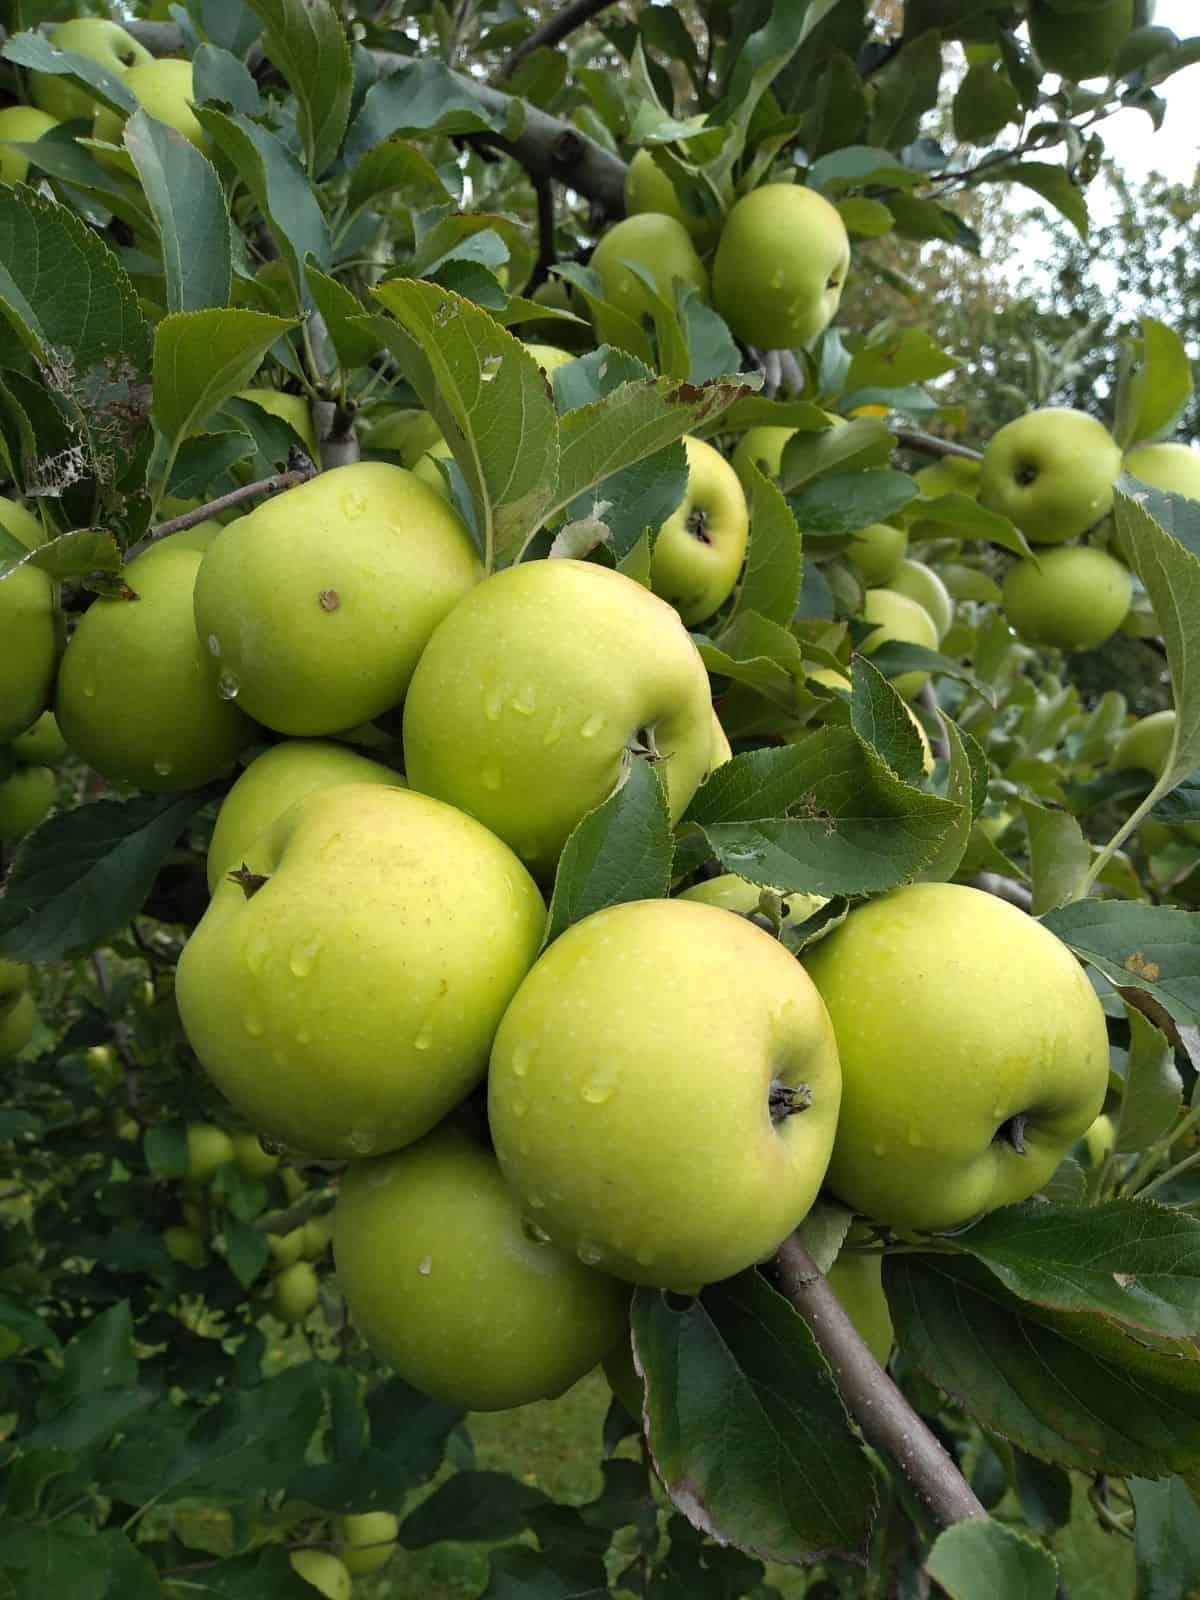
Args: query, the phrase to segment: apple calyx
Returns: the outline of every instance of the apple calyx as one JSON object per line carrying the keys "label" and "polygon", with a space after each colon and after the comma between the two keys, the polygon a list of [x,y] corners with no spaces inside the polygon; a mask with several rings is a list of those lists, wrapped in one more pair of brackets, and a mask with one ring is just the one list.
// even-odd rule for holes
{"label": "apple calyx", "polygon": [[1025,1129],[1028,1119],[1026,1113],[1016,1113],[998,1126],[993,1138],[993,1143],[1007,1143],[1017,1155],[1026,1155],[1026,1148],[1024,1137]]}
{"label": "apple calyx", "polygon": [[772,1081],[768,1093],[768,1106],[770,1118],[773,1124],[779,1123],[791,1116],[807,1110],[813,1103],[812,1091],[806,1083],[790,1086],[776,1079]]}
{"label": "apple calyx", "polygon": [[635,756],[640,756],[652,764],[668,760],[671,752],[660,752],[657,746],[655,730],[653,726],[648,725],[637,729],[625,747],[627,760]]}
{"label": "apple calyx", "polygon": [[701,507],[694,507],[689,513],[686,519],[686,527],[689,534],[703,544],[711,546],[712,538],[708,531],[708,515]]}
{"label": "apple calyx", "polygon": [[252,898],[269,880],[270,875],[255,873],[250,870],[244,861],[240,868],[229,873],[228,877],[242,888],[246,899]]}
{"label": "apple calyx", "polygon": [[1039,474],[1038,469],[1034,464],[1026,462],[1019,465],[1016,469],[1014,475],[1017,484],[1022,487],[1029,487],[1036,481]]}

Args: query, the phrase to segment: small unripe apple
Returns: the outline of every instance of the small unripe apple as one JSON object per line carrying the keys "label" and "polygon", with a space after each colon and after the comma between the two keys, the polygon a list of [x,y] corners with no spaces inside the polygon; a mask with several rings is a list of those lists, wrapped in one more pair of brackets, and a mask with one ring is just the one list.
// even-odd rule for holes
{"label": "small unripe apple", "polygon": [[19,1054],[29,1043],[32,1038],[36,1021],[36,1012],[32,996],[25,991],[0,1013],[0,1060],[8,1060]]}
{"label": "small unripe apple", "polygon": [[857,566],[868,584],[873,587],[888,585],[904,559],[908,541],[907,533],[901,528],[882,523],[871,525],[858,531],[847,546],[846,554]]}
{"label": "small unripe apple", "polygon": [[[0,742],[6,742],[29,728],[45,709],[53,690],[58,648],[54,583],[46,572],[27,563],[10,572],[0,584],[0,637],[4,642],[4,658],[0,673]],[[5,499],[0,499],[0,526],[29,549],[35,549],[43,540],[41,525],[22,508]]]}
{"label": "small unripe apple", "polygon": [[752,191],[734,204],[723,225],[713,265],[713,303],[740,340],[764,348],[793,348],[810,344],[826,328],[836,314],[850,264],[850,242],[838,210],[818,191],[798,184],[769,183]]}
{"label": "small unripe apple", "polygon": [[[938,643],[937,629],[930,615],[919,603],[908,596],[885,588],[872,588],[867,591],[863,609],[863,619],[878,625],[860,647],[866,655],[873,655],[884,643],[894,640],[918,645],[936,651]],[[897,692],[905,699],[914,699],[931,676],[928,672],[915,670],[901,673],[891,681]]]}
{"label": "small unripe apple", "polygon": [[289,1557],[290,1565],[299,1577],[329,1600],[350,1600],[353,1585],[350,1572],[342,1560],[328,1551],[305,1549],[292,1552]]}
{"label": "small unripe apple", "polygon": [[52,711],[46,711],[28,728],[11,741],[10,747],[14,756],[21,762],[45,766],[55,766],[66,756],[67,748]]}
{"label": "small unripe apple", "polygon": [[56,793],[56,780],[53,772],[45,766],[21,766],[0,783],[0,843],[12,843],[22,838],[42,821],[53,807]]}
{"label": "small unripe apple", "polygon": [[98,1092],[102,1094],[109,1093],[124,1080],[124,1069],[120,1059],[112,1044],[105,1043],[90,1047],[86,1053],[86,1067]]}
{"label": "small unripe apple", "polygon": [[17,1001],[19,996],[28,989],[30,973],[30,968],[26,965],[0,957],[0,1014]]}
{"label": "small unripe apple", "polygon": [[699,439],[686,435],[683,441],[688,465],[688,486],[683,501],[658,531],[651,560],[652,590],[670,602],[689,626],[710,617],[731,594],[743,564],[749,535],[749,521],[744,494],[735,470],[714,447]]}
{"label": "small unripe apple", "polygon": [[1111,1117],[1103,1112],[1091,1124],[1083,1136],[1089,1163],[1094,1168],[1099,1167],[1115,1147],[1116,1131]]}
{"label": "small unripe apple", "polygon": [[301,1322],[319,1302],[319,1278],[310,1263],[300,1260],[282,1269],[274,1278],[272,1286],[272,1309],[279,1319],[287,1323]]}
{"label": "small unripe apple", "polygon": [[341,1536],[344,1543],[340,1553],[340,1559],[351,1574],[357,1576],[378,1570],[390,1560],[397,1547],[398,1518],[392,1512],[378,1511],[343,1516],[340,1525]]}
{"label": "small unripe apple", "polygon": [[791,428],[763,425],[746,429],[733,452],[731,462],[740,479],[745,479],[747,466],[753,463],[766,477],[779,478],[783,452],[788,442],[798,430]]}
{"label": "small unripe apple", "polygon": [[531,355],[544,374],[548,376],[561,367],[577,358],[571,353],[556,346],[527,341],[524,345],[525,350]]}
{"label": "small unripe apple", "polygon": [[198,1270],[208,1265],[211,1258],[206,1241],[194,1229],[184,1226],[172,1226],[164,1230],[162,1237],[164,1245],[172,1258],[181,1264]]}
{"label": "small unripe apple", "polygon": [[685,226],[700,251],[706,250],[719,232],[719,222],[707,215],[693,202],[694,209],[688,209],[670,177],[654,160],[650,151],[643,147],[633,155],[626,173],[625,188],[626,213],[631,216],[643,213],[660,213],[674,218]]}
{"label": "small unripe apple", "polygon": [[301,1225],[284,1234],[270,1233],[266,1235],[268,1247],[272,1260],[277,1268],[284,1269],[303,1259],[305,1241],[304,1226]]}
{"label": "small unripe apple", "polygon": [[226,1132],[215,1124],[203,1122],[192,1122],[186,1126],[187,1156],[187,1178],[194,1183],[202,1183],[210,1179],[221,1166],[233,1161],[235,1152],[232,1141]]}
{"label": "small unripe apple", "polygon": [[917,601],[927,611],[934,622],[940,642],[950,628],[954,615],[954,603],[942,579],[933,568],[917,560],[903,559],[886,583],[889,588]]}
{"label": "small unripe apple", "polygon": [[438,464],[439,460],[453,461],[453,453],[448,443],[443,439],[438,439],[419,459],[412,468],[414,476],[424,483],[448,503],[452,503],[451,492],[444,475]]}
{"label": "small unripe apple", "polygon": [[306,1260],[317,1260],[327,1252],[333,1236],[332,1215],[326,1214],[309,1218],[302,1226],[301,1253]]}
{"label": "small unripe apple", "polygon": [[23,105],[13,105],[0,110],[0,183],[8,185],[26,182],[30,159],[12,146],[16,144],[34,143],[52,128],[59,125],[58,119],[37,108]]}
{"label": "small unripe apple", "polygon": [[1122,470],[1121,450],[1106,427],[1093,416],[1068,408],[1044,408],[1032,411],[1000,428],[988,442],[982,463],[979,500],[985,508],[1008,517],[1033,543],[1058,544],[1078,538],[1112,509],[1114,485]]}
{"label": "small unripe apple", "polygon": [[232,1135],[231,1140],[234,1161],[242,1173],[249,1178],[262,1178],[268,1176],[277,1169],[281,1157],[264,1149],[257,1133],[243,1132]]}

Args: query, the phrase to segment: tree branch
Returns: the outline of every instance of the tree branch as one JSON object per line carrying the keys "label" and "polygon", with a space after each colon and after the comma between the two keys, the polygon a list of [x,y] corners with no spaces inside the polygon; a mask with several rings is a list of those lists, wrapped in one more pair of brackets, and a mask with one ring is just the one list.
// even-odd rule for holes
{"label": "tree branch", "polygon": [[497,76],[500,83],[510,79],[520,64],[539,48],[554,46],[611,4],[613,0],[573,0],[535,29],[523,43],[515,47]]}
{"label": "tree branch", "polygon": [[867,1441],[892,1458],[942,1526],[988,1515],[946,1451],[867,1348],[842,1305],[798,1238],[793,1235],[781,1245],[774,1260],[781,1289],[808,1325],[833,1370],[842,1398]]}
{"label": "tree branch", "polygon": [[271,496],[304,482],[316,475],[316,468],[309,464],[240,487],[155,526],[148,537],[151,542],[191,527],[223,511],[236,508],[249,500],[265,496]]}
{"label": "tree branch", "polygon": [[917,696],[917,702],[929,716],[934,725],[939,731],[930,737],[930,746],[935,757],[949,762],[950,756],[950,745],[932,682],[927,680]]}
{"label": "tree branch", "polygon": [[547,178],[535,180],[537,207],[539,250],[534,270],[524,290],[527,295],[547,280],[550,269],[557,261],[555,246],[555,210],[553,186]]}
{"label": "tree branch", "polygon": [[972,449],[918,430],[894,429],[894,433],[899,446],[939,458],[956,457],[978,462],[983,459],[981,452]]}
{"label": "tree branch", "polygon": [[970,885],[1007,901],[1022,910],[1031,913],[1033,904],[1031,891],[1016,880],[995,873],[980,871],[970,881]]}

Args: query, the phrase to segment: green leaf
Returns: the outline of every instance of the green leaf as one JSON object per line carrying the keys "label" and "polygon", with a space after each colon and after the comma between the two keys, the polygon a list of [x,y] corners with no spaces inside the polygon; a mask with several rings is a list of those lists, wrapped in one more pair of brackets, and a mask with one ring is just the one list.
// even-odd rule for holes
{"label": "green leaf", "polygon": [[242,60],[228,50],[211,43],[200,44],[192,59],[195,103],[214,101],[249,116],[260,116],[263,111],[262,99],[255,80]]}
{"label": "green leaf", "polygon": [[295,324],[290,321],[256,311],[241,309],[213,309],[168,315],[157,325],[154,352],[154,419],[168,443],[177,443],[196,429],[225,402],[250,382],[270,347]]}
{"label": "green leaf", "polygon": [[33,143],[12,141],[11,147],[26,156],[34,167],[57,181],[97,197],[105,208],[133,228],[151,233],[153,222],[143,195],[132,178],[100,164],[92,153],[69,134],[64,135],[60,125]]}
{"label": "green leaf", "polygon": [[137,110],[137,101],[121,80],[106,71],[97,61],[79,52],[56,47],[51,40],[36,32],[27,32],[8,39],[0,50],[0,56],[21,66],[40,73],[65,77],[69,82],[82,88],[92,98],[112,108],[123,116]]}
{"label": "green leaf", "polygon": [[853,355],[845,384],[846,393],[875,388],[890,389],[927,381],[959,367],[961,363],[938,346],[925,330],[908,327],[889,330],[863,344]]}
{"label": "green leaf", "polygon": [[212,796],[208,790],[182,794],[144,796],[123,802],[103,799],[52,816],[21,843],[0,897],[0,951],[14,959],[35,962],[56,962],[92,949],[126,925],[142,905],[154,879],[192,815]]}
{"label": "green leaf", "polygon": [[309,174],[318,180],[337,155],[348,123],[353,80],[350,50],[344,27],[329,0],[248,0],[265,25],[262,42],[265,55],[279,69],[296,97],[297,124]]}
{"label": "green leaf", "polygon": [[895,774],[907,783],[919,783],[924,775],[923,751],[920,739],[906,705],[890,683],[866,657],[854,656],[851,669],[850,725],[862,740],[876,750]]}
{"label": "green leaf", "polygon": [[347,204],[351,217],[386,196],[397,195],[415,210],[429,210],[451,202],[452,197],[429,158],[415,145],[391,138],[373,148],[358,161],[352,172]]}
{"label": "green leaf", "polygon": [[1025,1600],[1053,1600],[1057,1592],[1058,1570],[1054,1556],[1034,1539],[989,1517],[972,1519],[947,1528],[938,1536],[925,1562],[925,1569],[940,1589],[954,1600],[1010,1600],[1018,1594]]}
{"label": "green leaf", "polygon": [[306,283],[313,301],[324,320],[339,363],[345,371],[365,365],[376,355],[377,344],[364,322],[366,309],[354,293],[334,278],[320,271],[310,255],[305,262]]}
{"label": "green leaf", "polygon": [[74,1336],[63,1351],[61,1397],[69,1399],[84,1395],[131,1386],[137,1382],[138,1368],[133,1339],[133,1322],[129,1302],[122,1301],[97,1315]]}
{"label": "green leaf", "polygon": [[254,442],[247,433],[235,431],[196,434],[183,442],[176,456],[167,488],[169,494],[180,498],[203,497],[231,466],[251,455],[254,449]]}
{"label": "green leaf", "polygon": [[923,881],[948,882],[960,871],[970,843],[974,820],[979,804],[986,794],[987,757],[979,765],[974,759],[979,746],[951,719],[942,715],[941,721],[950,752],[946,783],[946,799],[955,804],[958,810],[954,826],[949,830],[941,847],[920,875]]}
{"label": "green leaf", "polygon": [[6,1596],[14,1600],[45,1600],[49,1596],[70,1596],[72,1600],[108,1600],[119,1594],[123,1600],[159,1600],[163,1590],[153,1563],[119,1529],[97,1530],[91,1523],[80,1526],[77,1518],[42,1527],[9,1519],[0,1524],[0,1571],[4,1576]]}
{"label": "green leaf", "polygon": [[1006,1287],[1023,1300],[1063,1312],[1092,1312],[1130,1329],[1180,1340],[1200,1336],[1200,1220],[1175,1209],[1136,1199],[1117,1199],[1093,1206],[1048,1205],[1039,1199],[1000,1208],[951,1238],[950,1246],[981,1259]]}
{"label": "green leaf", "polygon": [[1126,1334],[1103,1318],[1044,1309],[1016,1297],[980,1262],[966,1256],[909,1254],[884,1257],[884,1284],[899,1344],[920,1372],[984,1426],[1041,1459],[1087,1473],[1140,1474],[1193,1470],[1200,1462],[1200,1365],[1187,1353],[1165,1354]]}
{"label": "green leaf", "polygon": [[633,758],[625,782],[599,806],[584,816],[569,836],[558,865],[545,939],[548,945],[570,925],[612,904],[665,896],[670,890],[673,837],[664,788],[650,761]]}
{"label": "green leaf", "polygon": [[886,522],[917,497],[916,486],[909,475],[887,468],[877,468],[869,470],[835,473],[806,484],[799,492],[787,497],[803,535],[847,535],[878,522]]}
{"label": "green leaf", "polygon": [[1124,995],[1145,994],[1182,1028],[1195,1028],[1200,1016],[1200,921],[1193,912],[1166,906],[1151,906],[1134,902],[1086,899],[1046,914],[1042,922],[1078,955],[1096,968]]}
{"label": "green leaf", "polygon": [[623,563],[644,537],[649,552],[661,526],[682,502],[687,491],[688,473],[686,453],[680,441],[616,473],[577,498],[567,509],[567,519],[592,523],[607,536],[605,542],[619,565]]}
{"label": "green leaf", "polygon": [[830,426],[820,431],[802,431],[786,442],[780,463],[779,482],[784,492],[789,493],[808,481],[831,473],[840,468],[843,473],[887,465],[895,445],[895,436],[879,419],[860,418],[840,426]]}
{"label": "green leaf", "polygon": [[1130,1029],[1130,1048],[1125,1066],[1124,1087],[1117,1123],[1115,1149],[1121,1153],[1145,1150],[1172,1127],[1182,1104],[1183,1082],[1175,1063],[1172,1045],[1162,1032],[1134,1006],[1126,1002],[1125,1009]]}
{"label": "green leaf", "polygon": [[370,88],[346,138],[345,153],[347,161],[356,161],[383,141],[397,135],[459,135],[489,131],[494,133],[503,132],[503,119],[487,109],[465,81],[436,59],[411,61]]}
{"label": "green leaf", "polygon": [[1144,315],[1141,319],[1141,338],[1131,341],[1135,362],[1123,375],[1118,390],[1114,435],[1123,450],[1139,442],[1157,438],[1177,422],[1193,392],[1194,384],[1190,359],[1182,339],[1173,329],[1150,317]]}
{"label": "green leaf", "polygon": [[1020,803],[1029,837],[1034,914],[1039,916],[1076,898],[1082,891],[1091,858],[1090,847],[1077,819],[1069,812],[1042,806],[1023,798]]}
{"label": "green leaf", "polygon": [[1126,1481],[1135,1509],[1137,1592],[1140,1600],[1192,1600],[1196,1592],[1196,1576],[1200,1569],[1200,1505],[1180,1476],[1155,1480],[1133,1476]]}
{"label": "green leaf", "polygon": [[121,554],[112,535],[100,529],[77,529],[55,537],[31,551],[22,548],[9,559],[0,550],[0,580],[15,568],[26,565],[37,567],[59,581],[85,577],[94,572],[119,573],[122,563]]}
{"label": "green leaf", "polygon": [[695,796],[684,820],[699,826],[726,870],[785,892],[856,895],[879,892],[911,880],[930,862],[958,817],[959,806],[900,782],[879,756],[850,729],[829,727],[813,733],[796,746],[746,753],[718,769]]}
{"label": "green leaf", "polygon": [[851,1557],[864,1552],[876,1502],[872,1472],[808,1326],[787,1301],[753,1270],[713,1287],[678,1311],[661,1292],[637,1289],[632,1312],[635,1363],[645,1376],[648,1445],[660,1478],[672,1501],[697,1529],[761,1558],[797,1562],[833,1555]]}
{"label": "green leaf", "polygon": [[880,237],[892,231],[895,225],[893,214],[882,201],[864,197],[851,197],[838,201],[837,208],[848,233],[862,237]]}
{"label": "green leaf", "polygon": [[769,399],[754,392],[736,400],[720,418],[720,432],[737,432],[760,426],[776,426],[810,430],[827,430],[830,424],[825,412],[813,402],[799,400],[785,401]]}
{"label": "green leaf", "polygon": [[939,33],[931,29],[910,42],[875,74],[872,80],[875,92],[868,136],[873,145],[890,149],[902,149],[917,137],[921,118],[937,104],[942,68],[942,43]]}
{"label": "green leaf", "polygon": [[750,496],[750,536],[744,571],[731,608],[731,621],[744,612],[751,612],[784,626],[790,624],[797,605],[803,576],[802,538],[794,517],[777,484],[750,462],[746,470]]}
{"label": "green leaf", "polygon": [[909,515],[915,520],[934,522],[944,527],[947,534],[961,538],[985,540],[1027,558],[1032,556],[1033,552],[1024,536],[1007,518],[984,509],[972,497],[956,492],[929,499],[921,499],[909,505]]}
{"label": "green leaf", "polygon": [[808,181],[811,186],[832,195],[850,189],[880,186],[903,189],[911,188],[921,181],[920,173],[903,165],[889,150],[861,145],[852,145],[833,151],[817,160],[809,170]]}
{"label": "green leaf", "polygon": [[990,145],[998,134],[1020,115],[1020,99],[1000,62],[981,62],[970,66],[955,95],[953,106],[953,121],[955,136],[959,141],[979,145]]}
{"label": "green leaf", "polygon": [[139,109],[125,124],[124,143],[132,156],[156,222],[162,246],[168,311],[180,313],[228,304],[232,274],[229,214],[218,177],[210,162],[181,134]]}
{"label": "green leaf", "polygon": [[373,291],[391,316],[370,318],[369,326],[397,360],[403,374],[440,427],[463,473],[483,536],[487,565],[513,557],[548,517],[559,472],[558,428],[542,372],[523,346],[484,311],[456,294],[426,281],[393,279]]}
{"label": "green leaf", "polygon": [[399,1542],[404,1549],[420,1549],[447,1539],[463,1542],[485,1541],[492,1544],[513,1538],[529,1526],[529,1511],[549,1503],[545,1492],[501,1471],[458,1471],[406,1516],[399,1530]]}
{"label": "green leaf", "polygon": [[794,635],[786,628],[750,611],[740,611],[714,641],[698,640],[701,657],[710,674],[747,686],[785,711],[795,715],[813,700],[804,687],[805,670],[802,650]]}
{"label": "green leaf", "polygon": [[1086,201],[1082,192],[1065,168],[1049,164],[1022,160],[984,169],[976,181],[983,182],[1017,183],[1032,190],[1062,214],[1084,241],[1088,235],[1088,218]]}
{"label": "green leaf", "polygon": [[1170,794],[1166,795],[1155,804],[1151,813],[1154,818],[1169,824],[1177,824],[1190,821],[1200,821],[1200,769],[1186,777]]}

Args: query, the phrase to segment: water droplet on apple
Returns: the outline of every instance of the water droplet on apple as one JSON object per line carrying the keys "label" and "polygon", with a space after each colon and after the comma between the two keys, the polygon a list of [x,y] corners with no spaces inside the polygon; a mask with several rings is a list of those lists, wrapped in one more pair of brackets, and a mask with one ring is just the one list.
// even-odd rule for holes
{"label": "water droplet on apple", "polygon": [[545,1209],[546,1202],[540,1194],[534,1193],[530,1193],[528,1197],[528,1203],[531,1208],[535,1210]]}
{"label": "water droplet on apple", "polygon": [[153,763],[153,770],[156,775],[164,778],[169,776],[173,770],[171,761],[165,758],[158,758]]}
{"label": "water droplet on apple", "polygon": [[289,957],[289,967],[294,976],[301,978],[308,976],[315,964],[321,948],[320,938],[313,937],[294,946]]}
{"label": "water droplet on apple", "polygon": [[484,704],[484,708],[487,719],[494,722],[500,718],[503,704],[503,697],[501,689],[495,688],[486,693]]}
{"label": "water droplet on apple", "polygon": [[243,1020],[243,1025],[246,1032],[251,1038],[259,1038],[264,1034],[265,1028],[261,1018],[252,1013],[246,1015]]}
{"label": "water droplet on apple", "polygon": [[219,697],[228,701],[235,700],[240,692],[240,683],[236,676],[231,672],[227,670],[221,673],[217,681],[216,687]]}
{"label": "water droplet on apple", "polygon": [[594,738],[603,728],[607,721],[606,716],[599,712],[593,712],[580,727],[580,736],[585,739]]}
{"label": "water droplet on apple", "polygon": [[433,1032],[430,1022],[425,1022],[413,1039],[413,1048],[418,1051],[426,1051],[430,1049],[433,1043]]}
{"label": "water droplet on apple", "polygon": [[209,653],[214,657],[218,657],[221,653],[221,647],[219,637],[214,633],[210,633],[207,638],[207,648]]}
{"label": "water droplet on apple", "polygon": [[246,941],[245,952],[245,959],[248,970],[255,976],[262,971],[269,952],[269,940],[262,927],[255,927]]}
{"label": "water droplet on apple", "polygon": [[423,1276],[429,1276],[432,1270],[432,1257],[427,1255],[422,1259],[418,1265],[418,1272]]}
{"label": "water droplet on apple", "polygon": [[93,698],[96,692],[94,683],[83,684],[82,692],[84,696],[88,698]]}
{"label": "water droplet on apple", "polygon": [[522,1097],[514,1097],[511,1103],[511,1110],[514,1117],[518,1119],[524,1118],[528,1110],[528,1104]]}
{"label": "water droplet on apple", "polygon": [[883,1157],[888,1153],[886,1144],[880,1141],[872,1145],[873,1154],[877,1157]]}
{"label": "water droplet on apple", "polygon": [[532,1219],[526,1217],[521,1220],[522,1231],[527,1239],[531,1242],[539,1245],[549,1243],[550,1235]]}
{"label": "water droplet on apple", "polygon": [[511,701],[511,709],[519,715],[532,716],[536,710],[537,704],[537,697],[536,686],[527,683]]}
{"label": "water droplet on apple", "polygon": [[514,1047],[511,1059],[512,1070],[515,1076],[520,1077],[526,1076],[533,1054],[532,1046],[525,1044]]}
{"label": "water droplet on apple", "polygon": [[773,273],[770,280],[770,287],[775,290],[781,289],[784,285],[784,274],[781,268]]}
{"label": "water droplet on apple", "polygon": [[581,1263],[588,1266],[595,1266],[601,1263],[604,1258],[603,1250],[596,1244],[587,1240],[581,1240],[576,1249],[576,1254]]}
{"label": "water droplet on apple", "polygon": [[589,1079],[584,1084],[581,1093],[582,1098],[587,1104],[598,1105],[606,1103],[613,1095],[615,1084],[611,1077],[597,1075]]}
{"label": "water droplet on apple", "polygon": [[355,1152],[361,1155],[367,1155],[375,1146],[375,1135],[370,1130],[352,1130],[348,1136],[348,1143]]}
{"label": "water droplet on apple", "polygon": [[494,792],[500,789],[502,780],[499,764],[497,760],[489,760],[484,765],[481,772],[481,780],[485,788]]}
{"label": "water droplet on apple", "polygon": [[365,496],[360,493],[351,492],[343,495],[340,503],[343,516],[348,520],[356,520],[367,511],[367,501]]}

